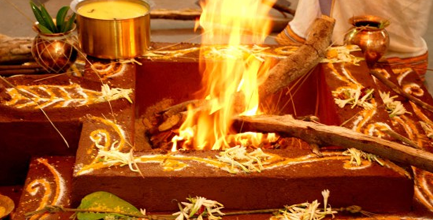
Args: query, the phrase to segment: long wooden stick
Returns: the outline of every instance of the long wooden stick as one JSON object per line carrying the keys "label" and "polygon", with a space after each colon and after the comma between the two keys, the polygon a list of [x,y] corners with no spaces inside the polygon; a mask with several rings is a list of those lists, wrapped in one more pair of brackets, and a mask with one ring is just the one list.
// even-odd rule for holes
{"label": "long wooden stick", "polygon": [[236,117],[234,121],[233,127],[244,132],[248,131],[261,132],[273,132],[292,137],[300,138],[311,144],[317,144],[321,146],[337,146],[345,148],[354,148],[386,158],[393,161],[411,165],[433,173],[433,154],[429,152],[375,137],[365,135],[343,127],[335,126],[329,126],[317,123],[297,120],[290,115],[280,116],[260,115],[262,116],[250,116]]}
{"label": "long wooden stick", "polygon": [[[151,11],[150,15],[151,19],[159,19],[180,20],[195,20],[200,18],[202,11],[201,9],[189,9],[177,10],[159,9],[155,9]],[[295,14],[295,10],[293,10],[282,5],[277,4],[273,6],[276,10],[293,15]]]}
{"label": "long wooden stick", "polygon": [[374,76],[379,80],[385,85],[391,89],[398,94],[406,98],[425,109],[429,111],[433,112],[433,106],[429,105],[428,103],[424,102],[417,98],[406,92],[398,86],[389,80],[382,74],[378,71],[373,69],[374,70],[370,70],[370,74]]}
{"label": "long wooden stick", "polygon": [[323,15],[321,18],[316,19],[312,26],[310,28],[311,30],[304,45],[303,45],[296,51],[288,57],[282,60],[270,70],[268,78],[265,81],[259,88],[260,94],[260,99],[262,100],[268,96],[286,87],[296,79],[307,73],[316,66],[325,54],[326,49],[328,48],[331,42],[331,38],[335,21],[334,19]]}
{"label": "long wooden stick", "polygon": [[151,19],[162,19],[181,20],[195,20],[199,18],[201,14],[201,9],[194,9],[176,10],[156,9],[155,9],[150,12]]}
{"label": "long wooden stick", "polygon": [[44,69],[40,68],[35,68],[33,69],[18,69],[4,70],[0,70],[0,75],[3,76],[8,76],[22,74],[33,74],[46,73],[46,71]]}
{"label": "long wooden stick", "polygon": [[0,70],[8,70],[25,69],[35,69],[42,68],[41,66],[35,63],[29,63],[31,64],[21,65],[0,65]]}

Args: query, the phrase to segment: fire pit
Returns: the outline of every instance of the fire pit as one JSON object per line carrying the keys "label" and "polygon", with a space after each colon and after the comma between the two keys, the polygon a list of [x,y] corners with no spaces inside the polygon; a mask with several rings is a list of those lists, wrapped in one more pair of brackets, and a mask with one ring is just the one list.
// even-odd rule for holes
{"label": "fire pit", "polygon": [[[261,166],[253,161],[252,166],[236,166],[217,157],[225,157],[224,151],[196,151],[192,150],[171,152],[171,140],[176,130],[164,140],[167,147],[163,149],[154,149],[139,136],[146,133],[146,138],[151,138],[151,132],[136,128],[135,141],[134,164],[124,160],[124,166],[108,166],[109,156],[99,157],[96,148],[88,148],[96,145],[88,135],[102,128],[113,134],[109,139],[124,142],[113,125],[96,120],[84,124],[77,157],[73,191],[74,203],[78,203],[82,197],[92,192],[101,190],[113,193],[139,207],[145,207],[150,211],[175,211],[177,207],[173,200],[180,201],[187,197],[199,195],[222,202],[227,209],[264,209],[319,199],[320,193],[323,189],[329,189],[332,193],[332,207],[346,207],[356,204],[367,210],[374,212],[394,212],[411,209],[413,193],[413,181],[407,177],[411,172],[391,164],[382,166],[377,163],[365,161],[361,167],[350,165],[350,157],[342,154],[342,151],[332,151],[324,150],[321,157],[313,153],[310,145],[304,141],[294,138],[280,138],[281,149],[271,149],[256,153],[252,160],[261,160]],[[159,112],[161,105],[171,98],[171,104],[180,103],[195,99],[192,95],[199,89],[200,77],[197,53],[191,52],[174,60],[163,56],[140,60],[142,64],[136,68],[136,111],[140,115],[149,115],[148,111]],[[329,86],[320,86],[318,80],[329,73],[321,72],[322,68],[317,68],[297,90],[304,92],[294,94],[278,93],[269,100],[280,100],[272,109],[283,107],[293,96],[298,116],[314,113],[316,103],[330,103],[333,99],[324,95],[320,100],[318,94],[330,93]],[[171,51],[196,50],[197,45],[185,44],[176,47]],[[365,77],[366,64],[361,62],[361,67],[353,66],[358,77]],[[333,118],[333,122],[351,117],[343,114],[338,118]],[[286,107],[282,113],[293,113],[294,109]],[[271,47],[268,51],[280,51],[282,47]],[[154,44],[153,48],[163,48],[165,44]],[[114,143],[100,142],[107,146]],[[128,150],[124,150],[124,155],[129,155]],[[108,163],[100,163],[106,158]],[[129,149],[125,143],[124,149]]]}
{"label": "fire pit", "polygon": [[[172,211],[178,208],[173,202],[195,194],[217,200],[230,209],[264,209],[316,199],[322,190],[328,189],[335,193],[332,205],[340,207],[358,205],[370,211],[393,212],[411,209],[413,193],[413,181],[409,178],[410,170],[370,155],[365,156],[368,160],[355,166],[347,161],[356,160],[341,151],[326,151],[317,155],[310,152],[320,141],[304,138],[307,143],[299,139],[279,137],[280,142],[269,140],[271,150],[261,150],[263,140],[257,141],[258,145],[234,141],[229,137],[243,131],[243,122],[238,123],[232,118],[238,115],[248,116],[262,114],[268,109],[271,114],[325,115],[337,105],[333,100],[346,98],[335,95],[330,87],[335,86],[324,81],[320,83],[316,80],[330,74],[337,74],[334,66],[327,72],[317,70],[308,76],[307,72],[317,64],[328,47],[333,20],[328,18],[319,19],[313,26],[310,36],[305,45],[298,48],[292,53],[280,48],[259,46],[269,30],[269,20],[260,16],[252,23],[249,15],[239,15],[238,7],[220,9],[221,4],[210,3],[204,8],[200,22],[205,31],[201,47],[185,44],[173,48],[154,45],[147,59],[140,60],[141,65],[137,70],[135,94],[137,98],[136,108],[140,114],[144,113],[144,146],[140,142],[140,130],[136,136],[135,152],[129,151],[127,133],[112,121],[96,118],[84,125],[82,136],[77,154],[77,165],[74,175],[74,201],[96,190],[108,191],[127,199],[137,206],[153,211]],[[303,74],[307,83],[293,84],[289,87],[301,90],[298,102],[293,99],[294,90],[283,95],[275,93]],[[330,56],[327,63],[341,62],[359,65],[359,61],[349,52],[342,61],[337,50],[337,57]],[[344,122],[359,113],[349,112],[327,122]],[[375,103],[371,99],[374,89],[362,96],[360,106]],[[268,8],[252,4],[247,11],[267,13]],[[368,70],[362,62],[362,68],[357,68],[363,78]],[[295,74],[292,79],[283,74],[289,70]],[[248,143],[254,143],[253,134],[246,139]],[[292,104],[291,111],[287,111],[286,103]],[[244,46],[245,40],[256,46]],[[362,81],[374,84],[370,77]],[[378,122],[384,117],[380,115],[374,120]],[[290,58],[282,59],[287,53],[291,53]],[[356,82],[349,73],[349,82]],[[157,145],[163,148],[150,150]],[[315,108],[320,103],[323,110]],[[342,64],[343,71],[349,70]],[[268,108],[261,108],[266,104]]]}

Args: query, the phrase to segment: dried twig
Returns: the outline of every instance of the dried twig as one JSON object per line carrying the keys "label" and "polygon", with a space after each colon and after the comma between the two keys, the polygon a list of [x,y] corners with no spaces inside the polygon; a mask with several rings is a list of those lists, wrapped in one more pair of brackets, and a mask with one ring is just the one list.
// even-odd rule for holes
{"label": "dried twig", "polygon": [[28,65],[0,65],[0,75],[5,76],[21,74],[31,74],[46,73],[46,71],[40,66],[36,64],[32,64]]}
{"label": "dried twig", "polygon": [[433,106],[429,105],[428,103],[424,102],[417,98],[406,92],[398,86],[389,80],[382,74],[378,71],[373,69],[369,71],[371,72],[370,73],[383,83],[383,84],[387,86],[395,92],[400,95],[406,98],[425,109],[429,111],[433,112]]}
{"label": "dried twig", "polygon": [[383,129],[385,130],[381,130],[383,131],[392,137],[395,138],[400,141],[407,144],[408,145],[414,148],[421,149],[418,145],[409,139],[389,129]]}

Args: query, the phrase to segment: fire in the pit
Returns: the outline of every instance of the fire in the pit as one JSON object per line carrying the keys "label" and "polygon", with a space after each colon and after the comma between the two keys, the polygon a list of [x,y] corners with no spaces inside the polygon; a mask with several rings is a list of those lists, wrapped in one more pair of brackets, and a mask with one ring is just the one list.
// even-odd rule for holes
{"label": "fire in the pit", "polygon": [[[200,24],[203,29],[202,45],[217,45],[211,50],[201,50],[200,56],[204,87],[198,98],[206,100],[206,104],[197,109],[189,108],[185,122],[181,126],[179,132],[173,139],[173,150],[179,148],[178,143],[182,142],[181,148],[206,149],[222,149],[226,148],[239,137],[234,137],[230,128],[232,117],[236,115],[253,115],[258,114],[259,100],[258,86],[265,78],[271,62],[249,52],[243,44],[261,45],[271,29],[271,19],[267,16],[273,4],[272,0],[265,4],[260,0],[248,0],[238,1],[224,0],[222,1],[208,1],[202,4],[203,12],[200,18]],[[246,140],[264,136],[254,134],[250,135],[245,139],[245,133],[240,139]]]}

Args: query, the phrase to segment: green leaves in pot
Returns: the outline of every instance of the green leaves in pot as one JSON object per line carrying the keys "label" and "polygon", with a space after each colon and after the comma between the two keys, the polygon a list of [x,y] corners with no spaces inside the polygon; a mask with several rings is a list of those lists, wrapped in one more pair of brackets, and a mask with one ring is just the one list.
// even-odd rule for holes
{"label": "green leaves in pot", "polygon": [[64,33],[69,31],[73,28],[73,24],[75,19],[75,13],[73,13],[71,17],[67,18],[67,14],[70,8],[69,6],[65,6],[60,9],[57,13],[55,23],[46,9],[44,5],[37,6],[33,1],[30,1],[30,5],[33,12],[38,23],[38,27],[41,32],[47,34],[60,33]]}

